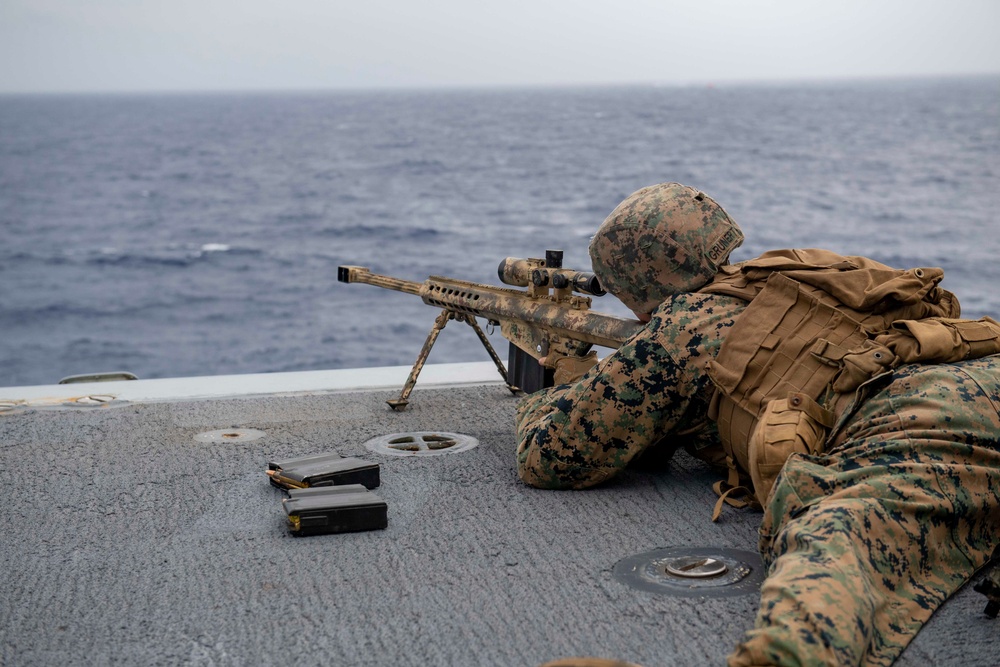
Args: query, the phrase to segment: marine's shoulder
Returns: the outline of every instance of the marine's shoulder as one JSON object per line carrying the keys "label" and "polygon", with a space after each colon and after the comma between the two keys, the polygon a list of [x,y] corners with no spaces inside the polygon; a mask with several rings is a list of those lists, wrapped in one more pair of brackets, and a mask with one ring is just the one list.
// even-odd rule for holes
{"label": "marine's shoulder", "polygon": [[665,301],[653,312],[649,326],[652,331],[653,338],[676,354],[680,350],[687,350],[687,356],[696,357],[707,355],[714,357],[726,336],[748,304],[745,300],[728,295],[705,293],[676,294]]}
{"label": "marine's shoulder", "polygon": [[703,320],[710,320],[728,317],[735,317],[746,308],[747,302],[743,299],[727,294],[703,292],[693,292],[674,295],[665,300],[652,314],[653,320],[660,319],[663,323],[674,322],[687,322]]}

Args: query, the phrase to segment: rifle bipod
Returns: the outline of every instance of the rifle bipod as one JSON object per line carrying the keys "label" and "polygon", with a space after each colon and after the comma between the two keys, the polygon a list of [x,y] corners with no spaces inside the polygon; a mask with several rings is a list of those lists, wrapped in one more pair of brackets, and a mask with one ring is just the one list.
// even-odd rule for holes
{"label": "rifle bipod", "polygon": [[509,390],[515,394],[521,390],[517,387],[509,383],[507,370],[483,331],[476,321],[474,316],[444,308],[437,318],[422,347],[398,398],[386,401],[393,410],[404,410],[408,403],[408,398],[417,381],[419,375],[439,334],[450,320],[462,321],[471,326],[493,361]]}

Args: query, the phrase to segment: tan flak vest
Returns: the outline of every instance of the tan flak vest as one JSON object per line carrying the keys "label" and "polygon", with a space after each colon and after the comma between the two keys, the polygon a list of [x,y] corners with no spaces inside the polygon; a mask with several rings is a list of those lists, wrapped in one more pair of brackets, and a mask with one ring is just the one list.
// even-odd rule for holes
{"label": "tan flak vest", "polygon": [[815,454],[823,452],[838,418],[850,405],[859,386],[903,363],[953,361],[1000,352],[1000,324],[986,317],[979,321],[957,320],[961,309],[954,295],[938,286],[944,275],[940,268],[894,269],[863,257],[843,256],[822,249],[774,250],[749,261],[723,268],[714,281],[699,291],[739,297],[750,302],[726,337],[716,360],[709,365],[709,374],[716,386],[709,416],[716,421],[730,471],[729,479],[714,486],[720,497],[712,519],[717,520],[724,502],[737,507],[763,505],[781,467],[792,453]]}

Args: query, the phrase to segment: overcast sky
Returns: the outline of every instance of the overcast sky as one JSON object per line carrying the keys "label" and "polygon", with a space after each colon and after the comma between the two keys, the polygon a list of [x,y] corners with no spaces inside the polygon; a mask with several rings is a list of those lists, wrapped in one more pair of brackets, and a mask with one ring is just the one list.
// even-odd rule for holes
{"label": "overcast sky", "polygon": [[95,91],[257,90],[660,83],[669,84],[1000,73],[1000,0],[504,0],[10,0],[0,0],[0,92]]}

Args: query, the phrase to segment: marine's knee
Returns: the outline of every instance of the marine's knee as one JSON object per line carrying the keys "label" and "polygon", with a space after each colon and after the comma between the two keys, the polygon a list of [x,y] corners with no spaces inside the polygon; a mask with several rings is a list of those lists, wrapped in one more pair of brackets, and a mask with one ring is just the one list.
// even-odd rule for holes
{"label": "marine's knee", "polygon": [[517,473],[520,480],[527,485],[538,488],[554,488],[551,484],[551,476],[542,474],[535,461],[529,459],[536,457],[524,457],[518,456],[517,465]]}
{"label": "marine's knee", "polygon": [[559,474],[558,467],[554,465],[550,458],[545,456],[541,448],[529,442],[522,442],[517,453],[516,467],[519,479],[526,484],[533,487],[545,489],[555,489],[572,488],[569,482],[563,475]]}
{"label": "marine's knee", "polygon": [[566,460],[555,452],[536,446],[522,446],[517,453],[517,474],[524,483],[537,488],[548,489],[585,489],[604,482],[615,474],[616,470],[610,468],[589,466]]}

